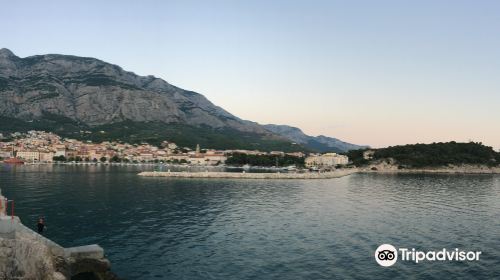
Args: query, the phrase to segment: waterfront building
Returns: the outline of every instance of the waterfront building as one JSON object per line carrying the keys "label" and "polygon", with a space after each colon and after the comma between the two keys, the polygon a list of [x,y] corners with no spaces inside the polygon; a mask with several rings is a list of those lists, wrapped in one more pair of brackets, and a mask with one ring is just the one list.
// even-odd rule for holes
{"label": "waterfront building", "polygon": [[140,161],[144,161],[146,162],[154,160],[154,155],[151,153],[142,153],[136,158]]}
{"label": "waterfront building", "polygon": [[55,152],[54,156],[59,157],[61,156],[66,157],[66,149],[65,145],[61,144],[57,145],[52,146],[55,148]]}
{"label": "waterfront building", "polygon": [[240,150],[226,150],[224,151],[226,155],[229,154],[238,154],[255,155],[264,155],[268,154],[266,152],[262,152],[257,150],[244,150],[238,149]]}
{"label": "waterfront building", "polygon": [[195,165],[207,165],[207,161],[203,155],[190,155],[188,161],[189,163]]}
{"label": "waterfront building", "polygon": [[211,165],[224,164],[227,159],[227,157],[223,154],[225,153],[214,153],[212,154],[207,154],[204,156],[206,164],[209,165]]}
{"label": "waterfront building", "polygon": [[12,155],[11,151],[0,150],[0,158],[8,158],[12,157]]}
{"label": "waterfront building", "polygon": [[40,153],[37,151],[18,151],[15,156],[29,162],[39,161],[40,159]]}
{"label": "waterfront building", "polygon": [[305,165],[308,167],[333,167],[337,165],[344,165],[348,163],[348,157],[344,155],[340,155],[335,153],[325,153],[327,154],[317,155],[312,155],[308,156],[305,160]]}
{"label": "waterfront building", "polygon": [[168,156],[169,160],[174,161],[180,161],[185,160],[187,162],[189,160],[189,156],[184,154],[174,154],[172,155]]}
{"label": "waterfront building", "polygon": [[39,161],[41,162],[45,162],[49,163],[53,162],[54,152],[39,152]]}

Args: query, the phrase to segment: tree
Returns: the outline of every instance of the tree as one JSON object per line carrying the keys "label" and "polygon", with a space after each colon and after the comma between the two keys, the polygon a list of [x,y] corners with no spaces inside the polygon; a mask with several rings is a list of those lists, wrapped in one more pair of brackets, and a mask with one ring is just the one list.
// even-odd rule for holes
{"label": "tree", "polygon": [[103,163],[107,161],[107,158],[103,156],[103,157],[100,158],[100,161]]}
{"label": "tree", "polygon": [[283,156],[279,155],[250,155],[239,153],[235,153],[230,155],[226,161],[226,164],[231,165],[246,165],[246,164],[254,166],[283,166],[294,165],[300,167],[304,166],[304,157],[299,157],[287,155]]}
{"label": "tree", "polygon": [[58,156],[54,156],[53,159],[55,161],[63,162],[66,161],[66,158],[62,155]]}
{"label": "tree", "polygon": [[348,151],[345,155],[347,155],[352,164],[356,166],[360,166],[367,165],[369,162],[369,160],[365,159],[364,156],[364,152],[368,150],[366,149],[361,149],[357,150],[352,150]]}

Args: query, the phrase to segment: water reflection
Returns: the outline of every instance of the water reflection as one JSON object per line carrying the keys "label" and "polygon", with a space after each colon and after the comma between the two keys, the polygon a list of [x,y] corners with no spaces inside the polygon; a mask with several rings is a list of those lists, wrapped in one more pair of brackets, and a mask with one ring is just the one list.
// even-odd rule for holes
{"label": "water reflection", "polygon": [[[47,217],[47,236],[66,246],[99,243],[105,248],[116,272],[129,279],[350,279],[400,278],[412,275],[420,279],[460,278],[469,277],[490,279],[499,274],[500,249],[497,236],[500,226],[498,222],[500,194],[499,176],[487,175],[470,176],[430,175],[391,175],[359,174],[331,180],[219,180],[156,178],[144,178],[135,174],[151,166],[82,166],[60,165],[4,166],[0,169],[0,183],[5,194],[17,202],[17,212],[27,225],[34,224],[39,214]],[[373,260],[373,250],[382,243],[425,249],[459,248],[483,250],[484,259],[477,263],[429,263],[421,265],[397,264],[391,269],[381,269]]]}

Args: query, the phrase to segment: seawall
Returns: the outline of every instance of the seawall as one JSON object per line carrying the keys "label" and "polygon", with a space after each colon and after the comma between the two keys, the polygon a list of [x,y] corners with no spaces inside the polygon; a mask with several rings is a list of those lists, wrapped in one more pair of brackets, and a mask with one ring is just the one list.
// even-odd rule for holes
{"label": "seawall", "polygon": [[110,262],[105,258],[103,248],[95,244],[77,247],[65,248],[41,235],[22,224],[18,216],[6,216],[7,199],[2,196],[0,191],[0,280],[6,279],[47,280],[89,279],[104,280],[114,280],[118,279],[110,270]]}
{"label": "seawall", "polygon": [[139,176],[150,177],[162,177],[185,178],[215,178],[238,179],[324,179],[337,178],[349,175],[358,172],[358,170],[354,168],[350,169],[342,169],[329,172],[317,173],[310,172],[306,173],[253,173],[221,172],[159,172],[155,171],[151,172],[142,172],[138,174]]}

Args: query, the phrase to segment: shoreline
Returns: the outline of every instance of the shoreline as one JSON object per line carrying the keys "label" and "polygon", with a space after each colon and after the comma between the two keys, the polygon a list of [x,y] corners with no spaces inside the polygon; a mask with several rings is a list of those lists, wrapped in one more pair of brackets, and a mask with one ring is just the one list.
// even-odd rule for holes
{"label": "shoreline", "polygon": [[[426,174],[472,174],[500,174],[500,167],[490,167],[482,165],[464,165],[458,166],[436,167],[420,168],[400,169],[396,166],[392,165],[376,165],[363,168],[360,169],[359,173],[386,173],[384,174],[394,173],[419,174],[417,173]],[[374,166],[376,170],[372,170]]]}
{"label": "shoreline", "polygon": [[321,173],[251,173],[241,172],[243,173],[235,172],[160,172],[156,171],[148,172],[142,172],[138,173],[139,176],[148,177],[158,177],[181,178],[207,178],[214,179],[218,178],[225,179],[328,179],[344,177],[358,172],[358,168],[353,168]]}
{"label": "shoreline", "polygon": [[[170,167],[193,168],[202,168],[215,169],[219,168],[236,169],[246,169],[242,166],[222,165],[207,165],[189,164],[167,163],[134,163],[112,162],[49,162],[37,162],[33,163],[29,162],[25,162],[21,164],[6,163],[0,160],[0,164],[9,165],[17,165],[21,166],[26,165],[26,166],[39,165],[66,165],[89,166],[159,166]],[[277,167],[257,166],[253,166],[249,169],[267,170],[271,171],[287,169],[284,167]]]}
{"label": "shoreline", "polygon": [[372,174],[454,174],[459,175],[500,174],[500,168],[496,167],[492,168],[479,166],[474,168],[468,167],[452,167],[430,168],[408,169],[400,169],[390,168],[379,170],[372,170],[368,168],[358,168],[342,169],[329,172],[317,173],[262,173],[230,172],[190,172],[186,171],[182,172],[154,171],[146,171],[138,173],[139,176],[146,177],[158,177],[181,178],[196,178],[219,179],[307,179],[329,179],[342,177],[357,173]]}
{"label": "shoreline", "polygon": [[[146,171],[139,173],[140,176],[151,177],[168,177],[191,178],[228,178],[271,179],[321,179],[336,178],[356,173],[405,174],[472,174],[500,174],[500,167],[490,167],[482,165],[468,165],[440,167],[414,168],[398,169],[398,166],[387,164],[377,164],[368,166],[342,169],[338,169],[334,171],[319,173],[314,172],[300,173],[281,173],[277,172],[271,173],[248,173],[217,171],[207,171],[211,175],[206,175],[204,171],[197,172],[183,171],[169,172],[172,174],[163,175],[169,171]],[[26,163],[23,165],[60,165],[83,166],[120,166],[124,167],[129,166],[166,166],[182,168],[204,168],[208,169],[235,168],[243,168],[239,166],[218,166],[196,165],[156,163],[122,163],[82,162],[78,163],[68,162],[53,162],[44,163],[41,162],[37,163]],[[271,167],[255,167],[255,169],[274,171],[279,170]],[[251,175],[254,174],[266,174],[269,176],[259,175]],[[8,163],[0,162],[0,164],[8,165]],[[186,173],[193,174],[188,176]],[[375,166],[376,170],[372,170]]]}
{"label": "shoreline", "polygon": [[445,174],[466,175],[495,175],[500,174],[500,171],[481,171],[471,170],[467,171],[455,170],[439,170],[419,169],[411,170],[385,170],[379,171],[365,170],[361,170],[357,173],[372,174],[377,174],[375,173],[382,174]]}

